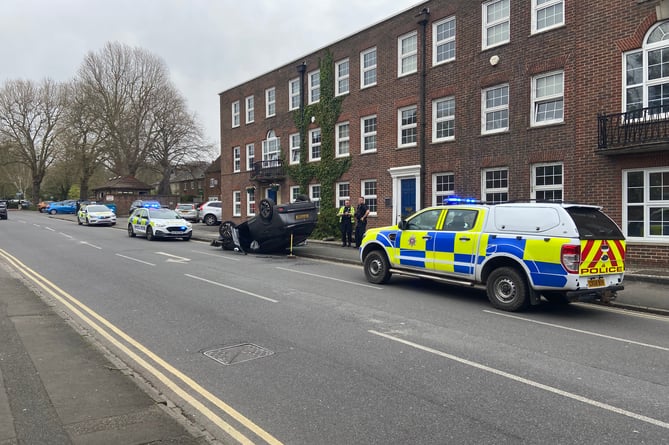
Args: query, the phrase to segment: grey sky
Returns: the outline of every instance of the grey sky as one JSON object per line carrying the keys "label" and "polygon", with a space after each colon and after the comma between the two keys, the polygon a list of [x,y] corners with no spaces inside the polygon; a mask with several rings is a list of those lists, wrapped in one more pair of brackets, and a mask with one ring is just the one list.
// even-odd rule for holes
{"label": "grey sky", "polygon": [[218,93],[284,64],[418,4],[418,0],[77,0],[0,0],[0,83],[19,78],[39,81],[46,77],[62,82],[74,77],[86,54],[91,51],[98,52],[108,41],[117,41],[142,48],[163,59],[170,70],[172,80],[188,101],[189,108],[197,114],[208,141],[219,144],[219,114]]}

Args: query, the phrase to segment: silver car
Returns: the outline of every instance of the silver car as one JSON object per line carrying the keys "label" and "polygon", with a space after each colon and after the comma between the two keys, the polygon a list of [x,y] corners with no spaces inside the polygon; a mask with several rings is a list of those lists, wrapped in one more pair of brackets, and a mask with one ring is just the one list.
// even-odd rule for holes
{"label": "silver car", "polygon": [[187,220],[195,223],[199,222],[198,210],[196,205],[192,203],[178,203],[175,207],[175,211],[183,218]]}

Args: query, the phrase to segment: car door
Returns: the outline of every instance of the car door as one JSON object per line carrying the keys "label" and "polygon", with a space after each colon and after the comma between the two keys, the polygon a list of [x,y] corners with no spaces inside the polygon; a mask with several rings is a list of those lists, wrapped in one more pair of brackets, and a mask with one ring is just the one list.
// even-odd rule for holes
{"label": "car door", "polygon": [[412,268],[423,269],[433,269],[435,235],[440,224],[444,210],[439,208],[432,208],[415,214],[405,221],[402,230],[398,230],[394,241],[395,245],[393,251],[396,256],[393,263]]}
{"label": "car door", "polygon": [[143,208],[138,210],[133,222],[133,227],[136,233],[145,235],[147,230],[148,222],[148,210]]}
{"label": "car door", "polygon": [[479,242],[482,220],[479,214],[481,209],[469,208],[449,208],[443,220],[442,229],[434,233],[434,249],[432,263],[436,271],[461,278],[473,279],[475,274],[476,258],[477,247]]}

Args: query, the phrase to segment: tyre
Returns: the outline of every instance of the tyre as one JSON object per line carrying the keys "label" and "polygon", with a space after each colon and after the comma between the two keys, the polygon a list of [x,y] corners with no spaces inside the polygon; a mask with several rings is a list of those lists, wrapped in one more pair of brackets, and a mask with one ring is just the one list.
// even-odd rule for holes
{"label": "tyre", "polygon": [[78,225],[82,225],[82,223],[79,217],[77,215],[77,219]]}
{"label": "tyre", "polygon": [[146,232],[146,239],[149,241],[154,241],[155,239],[155,238],[152,227],[148,226]]}
{"label": "tyre", "polygon": [[191,235],[189,235],[187,236],[182,238],[183,241],[190,241],[191,239]]}
{"label": "tyre", "polygon": [[215,215],[211,214],[207,214],[203,219],[203,222],[208,226],[212,226],[216,224],[217,223],[217,219]]}
{"label": "tyre", "polygon": [[219,234],[221,238],[221,244],[223,249],[227,250],[231,250],[235,247],[234,243],[233,232],[232,232],[236,227],[234,223],[230,221],[225,221],[227,222],[223,222],[219,228]]}
{"label": "tyre", "polygon": [[529,304],[529,296],[528,287],[526,281],[519,271],[511,267],[500,267],[492,272],[487,280],[486,286],[488,299],[495,308],[507,311],[519,311],[525,309]]}
{"label": "tyre", "polygon": [[262,220],[267,221],[271,220],[273,213],[273,204],[271,200],[265,198],[260,201],[260,211],[259,209],[260,216]]}
{"label": "tyre", "polygon": [[363,265],[365,275],[368,281],[375,284],[385,284],[390,278],[391,274],[388,260],[384,252],[376,250],[371,252],[365,257]]}
{"label": "tyre", "polygon": [[136,235],[134,231],[134,229],[132,225],[130,224],[128,224],[127,230],[129,238],[130,237],[135,237]]}
{"label": "tyre", "polygon": [[56,213],[58,212],[54,209],[53,209],[49,211],[49,214],[54,215],[58,214]]}

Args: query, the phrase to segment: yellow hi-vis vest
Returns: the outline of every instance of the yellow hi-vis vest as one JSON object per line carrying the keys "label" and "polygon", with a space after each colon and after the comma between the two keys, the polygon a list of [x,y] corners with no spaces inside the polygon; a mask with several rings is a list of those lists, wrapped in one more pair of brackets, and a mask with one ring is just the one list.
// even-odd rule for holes
{"label": "yellow hi-vis vest", "polygon": [[[339,216],[339,220],[341,223],[344,217],[345,209],[346,206],[341,206],[339,210],[337,215]],[[351,221],[352,224],[354,220],[353,208],[350,206],[348,206],[349,210],[349,217]]]}

